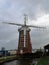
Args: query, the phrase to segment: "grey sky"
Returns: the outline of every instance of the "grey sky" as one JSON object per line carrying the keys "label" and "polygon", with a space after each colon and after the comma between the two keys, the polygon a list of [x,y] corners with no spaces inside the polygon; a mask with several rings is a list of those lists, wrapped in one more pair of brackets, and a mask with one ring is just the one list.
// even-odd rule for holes
{"label": "grey sky", "polygon": [[32,48],[39,48],[44,46],[44,45],[49,43],[49,0],[0,0],[0,48],[1,50],[1,47],[5,47],[7,49],[16,49],[18,45],[18,40],[19,36],[17,35],[19,35],[18,31],[18,27],[16,26],[9,25],[3,24],[1,22],[8,22],[21,23],[25,23],[23,21],[23,17],[24,13],[28,15],[28,20],[27,24],[35,25],[44,26],[46,26],[44,25],[48,26],[46,30],[42,31],[44,30],[39,29],[35,29],[31,28],[31,33],[30,31],[32,46]]}

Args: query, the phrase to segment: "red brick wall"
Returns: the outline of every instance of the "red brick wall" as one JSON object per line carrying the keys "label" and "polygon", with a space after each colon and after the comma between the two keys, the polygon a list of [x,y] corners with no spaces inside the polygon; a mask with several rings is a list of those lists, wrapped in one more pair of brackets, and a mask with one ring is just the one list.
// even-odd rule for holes
{"label": "red brick wall", "polygon": [[18,54],[20,54],[20,50],[22,49],[24,54],[25,53],[32,53],[32,47],[30,37],[30,36],[29,32],[31,31],[26,31],[26,41],[25,46],[27,47],[24,47],[24,31],[20,31],[19,33],[19,37],[18,46]]}

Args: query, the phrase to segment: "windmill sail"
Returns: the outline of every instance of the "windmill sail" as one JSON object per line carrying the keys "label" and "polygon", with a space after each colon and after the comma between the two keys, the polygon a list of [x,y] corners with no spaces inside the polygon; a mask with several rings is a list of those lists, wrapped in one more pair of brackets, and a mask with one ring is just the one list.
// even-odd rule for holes
{"label": "windmill sail", "polygon": [[23,24],[19,24],[13,23],[3,22],[3,23],[12,25],[23,26],[25,26]]}
{"label": "windmill sail", "polygon": [[27,25],[27,27],[39,28],[44,28],[45,30],[46,27],[39,26],[31,25]]}
{"label": "windmill sail", "polygon": [[[27,33],[27,31],[30,31],[29,27],[33,27],[33,28],[41,28],[41,29],[45,29],[46,27],[35,26],[35,25],[28,25],[26,24],[26,20],[28,20],[26,19],[26,14],[24,18],[24,24],[8,23],[8,22],[2,22],[6,24],[10,24],[11,25],[23,26],[20,28],[19,32],[23,30],[24,33],[24,49],[26,47],[27,44],[26,44],[26,33]],[[19,49],[21,51],[21,53],[23,53],[23,51],[21,47],[22,47],[23,45],[22,46],[19,46],[20,48]],[[31,44],[30,44],[30,50],[28,50],[28,48],[29,46],[27,48],[28,51],[27,52],[32,52],[30,51],[31,50]],[[27,36],[27,38],[29,36],[29,32]],[[28,39],[29,40],[30,38]],[[30,42],[27,42],[30,43]],[[20,45],[22,45],[20,44]],[[20,42],[19,42],[20,43]],[[21,49],[20,48],[21,48]]]}

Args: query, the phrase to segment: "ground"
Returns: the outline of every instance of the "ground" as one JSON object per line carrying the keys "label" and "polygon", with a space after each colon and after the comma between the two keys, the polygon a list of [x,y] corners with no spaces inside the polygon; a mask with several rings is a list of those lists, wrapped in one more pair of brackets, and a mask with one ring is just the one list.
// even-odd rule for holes
{"label": "ground", "polygon": [[41,57],[37,64],[38,65],[49,65],[49,57],[45,56],[43,57]]}

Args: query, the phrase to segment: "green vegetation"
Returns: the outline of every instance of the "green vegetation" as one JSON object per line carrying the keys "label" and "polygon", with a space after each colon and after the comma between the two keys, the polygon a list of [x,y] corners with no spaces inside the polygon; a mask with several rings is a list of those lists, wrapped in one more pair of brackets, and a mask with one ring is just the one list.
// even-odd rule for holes
{"label": "green vegetation", "polygon": [[49,62],[47,61],[49,61],[47,57],[44,57],[40,58],[40,59],[37,64],[38,65],[49,65]]}
{"label": "green vegetation", "polygon": [[0,63],[1,63],[12,60],[16,58],[16,54],[15,56],[12,56],[0,57]]}

